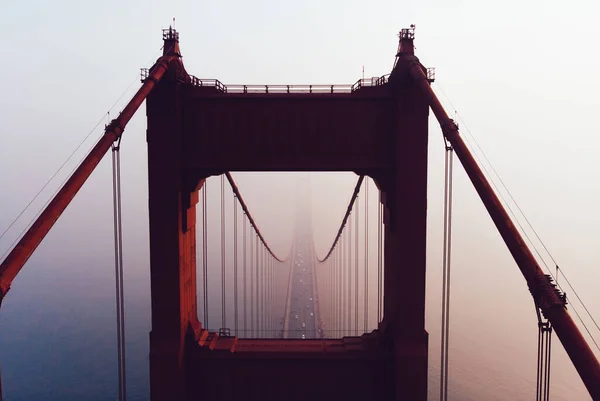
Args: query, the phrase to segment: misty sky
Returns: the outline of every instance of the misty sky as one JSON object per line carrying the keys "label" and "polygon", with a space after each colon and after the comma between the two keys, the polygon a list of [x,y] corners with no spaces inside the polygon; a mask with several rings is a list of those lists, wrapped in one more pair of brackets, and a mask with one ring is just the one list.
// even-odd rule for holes
{"label": "misty sky", "polygon": [[[596,316],[600,309],[596,283],[600,280],[600,179],[598,123],[600,80],[596,40],[600,35],[600,5],[593,1],[369,1],[153,1],[104,1],[0,1],[3,31],[0,41],[4,61],[0,66],[3,82],[0,94],[0,227],[1,233],[98,121],[101,125],[77,153],[77,161],[100,135],[109,108],[124,94],[110,114],[114,117],[139,85],[139,67],[149,67],[158,56],[162,45],[161,33],[176,17],[184,63],[189,74],[233,84],[325,84],[352,83],[361,77],[363,65],[366,77],[390,73],[400,29],[416,23],[416,54],[426,66],[437,67],[434,88],[452,117],[457,109],[462,132],[468,127],[590,309]],[[456,163],[453,297],[457,304],[470,306],[453,310],[455,322],[491,335],[503,345],[511,348],[511,326],[534,322],[533,307],[523,281],[458,163]],[[49,260],[67,250],[82,264],[92,255],[111,251],[112,227],[110,161],[105,159],[39,251]],[[123,141],[124,224],[131,251],[125,256],[134,270],[147,270],[147,186],[145,128],[145,105],[128,125]],[[290,194],[279,189],[291,185],[283,173],[238,175],[240,187],[267,239],[281,252],[288,249],[293,227],[284,225]],[[443,154],[441,133],[432,117],[430,130],[429,255],[428,307],[438,308],[441,259],[441,229]],[[311,177],[315,226],[324,239],[316,245],[323,250],[336,230],[356,179],[352,174],[325,174]],[[56,181],[42,195],[27,215],[0,242],[1,255],[58,185]],[[60,265],[23,273],[22,283],[38,274],[49,277],[60,272]],[[486,318],[497,323],[493,335],[479,327]],[[436,344],[437,312],[433,312],[431,343]],[[75,164],[71,162],[58,176],[62,180]],[[564,381],[572,384],[573,372],[566,372]],[[456,354],[467,352],[458,339]],[[86,274],[103,276],[89,267]]]}

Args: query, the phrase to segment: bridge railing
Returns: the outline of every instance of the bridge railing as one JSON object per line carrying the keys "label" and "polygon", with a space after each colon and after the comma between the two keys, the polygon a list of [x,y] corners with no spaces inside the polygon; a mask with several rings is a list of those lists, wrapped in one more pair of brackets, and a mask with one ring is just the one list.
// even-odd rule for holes
{"label": "bridge railing", "polygon": [[325,85],[226,85],[216,79],[201,79],[191,75],[189,83],[197,87],[211,87],[222,93],[238,93],[261,94],[265,93],[282,94],[315,93],[351,93],[363,87],[370,87],[382,85],[387,83],[389,75],[385,75],[380,77],[364,78],[351,85],[349,84]]}
{"label": "bridge railing", "polygon": [[200,87],[212,87],[216,88],[219,92],[227,93],[227,88],[223,83],[216,79],[200,79],[194,76],[190,75],[191,82],[190,83],[195,86]]}
{"label": "bridge railing", "polygon": [[379,86],[387,83],[388,82],[389,74],[379,77],[364,78],[359,80],[353,85],[352,86],[351,92],[353,92],[363,87],[368,87]]}

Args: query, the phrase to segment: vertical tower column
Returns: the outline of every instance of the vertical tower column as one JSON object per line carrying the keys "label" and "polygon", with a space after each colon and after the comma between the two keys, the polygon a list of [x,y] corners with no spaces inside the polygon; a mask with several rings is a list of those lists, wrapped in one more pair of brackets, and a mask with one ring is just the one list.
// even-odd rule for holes
{"label": "vertical tower column", "polygon": [[182,114],[180,86],[174,78],[178,65],[177,59],[171,64],[168,74],[156,87],[147,100],[148,127],[147,131],[148,155],[151,295],[152,317],[152,330],[150,334],[150,365],[151,399],[155,401],[183,400],[185,396],[185,381],[186,377],[184,356],[186,341],[194,341],[201,330],[197,316],[196,293],[196,263],[195,206],[198,200],[197,187],[186,180],[184,176]]}
{"label": "vertical tower column", "polygon": [[427,197],[428,103],[405,73],[404,60],[400,59],[394,73],[394,90],[398,95],[397,115],[395,121],[395,170],[390,172],[387,178],[384,200],[385,208],[385,233],[384,254],[385,262],[384,285],[384,331],[389,344],[393,349],[393,369],[389,378],[391,387],[395,387],[395,400],[427,401],[427,378],[428,334],[425,330],[426,235]]}

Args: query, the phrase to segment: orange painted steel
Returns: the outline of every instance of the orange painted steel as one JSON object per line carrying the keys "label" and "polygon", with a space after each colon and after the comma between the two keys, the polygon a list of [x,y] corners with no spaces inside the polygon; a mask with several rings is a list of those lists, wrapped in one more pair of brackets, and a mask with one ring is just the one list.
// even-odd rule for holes
{"label": "orange painted steel", "polygon": [[141,87],[117,118],[113,120],[105,129],[105,133],[55,196],[0,265],[0,304],[8,291],[12,282],[32,254],[42,241],[97,166],[113,143],[120,138],[126,125],[158,81],[160,80],[168,68],[169,62],[175,57],[170,56],[159,59]]}
{"label": "orange painted steel", "polygon": [[429,99],[430,106],[441,126],[445,138],[450,142],[470,179],[524,277],[536,303],[553,326],[557,335],[593,399],[600,400],[600,364],[566,309],[564,300],[544,273],[508,214],[461,137],[457,126],[448,116],[428,82],[419,64],[416,62],[411,65],[411,74]]}

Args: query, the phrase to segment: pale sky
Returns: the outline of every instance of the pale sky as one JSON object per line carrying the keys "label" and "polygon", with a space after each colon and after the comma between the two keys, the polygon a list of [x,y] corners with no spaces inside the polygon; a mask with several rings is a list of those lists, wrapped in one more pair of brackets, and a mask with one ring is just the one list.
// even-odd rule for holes
{"label": "pale sky", "polygon": [[[361,77],[363,65],[367,78],[391,72],[400,29],[416,23],[416,54],[426,66],[436,67],[435,89],[451,116],[457,111],[591,310],[597,316],[600,306],[596,283],[600,280],[600,209],[600,168],[597,111],[600,106],[600,61],[595,40],[600,36],[600,4],[594,1],[369,1],[169,1],[106,1],[99,2],[77,1],[0,1],[0,13],[3,21],[0,106],[0,233],[6,227],[126,89],[126,95],[110,113],[114,116],[139,85],[139,68],[151,66],[162,46],[161,31],[175,20],[187,72],[202,78],[216,78],[227,84],[325,84],[352,83]],[[494,313],[493,320],[533,322],[533,307],[521,277],[460,166],[456,162],[455,203],[455,297],[479,312],[457,309],[456,315],[467,323]],[[68,237],[69,247],[82,261],[95,252],[111,251],[112,228],[110,162],[105,159],[40,250],[47,259],[62,251],[50,248]],[[138,270],[147,269],[147,186],[144,105],[127,128],[123,141],[123,189],[126,232],[130,231],[130,261],[139,261]],[[430,283],[431,298],[437,302],[440,264],[443,150],[440,130],[432,117],[430,133]],[[264,179],[240,177],[240,187],[265,234],[283,251],[287,246],[281,219],[269,220],[273,213],[286,214],[276,200],[260,202],[265,192],[277,198],[277,185],[285,185],[285,176]],[[316,223],[327,238],[334,235],[356,179],[348,174],[340,179],[328,174],[313,187],[313,199],[318,199],[318,187],[323,192],[319,216],[331,216]],[[56,181],[0,243],[1,255],[57,185]],[[101,133],[97,129],[78,153],[77,161]],[[516,311],[528,310],[522,319]]]}

